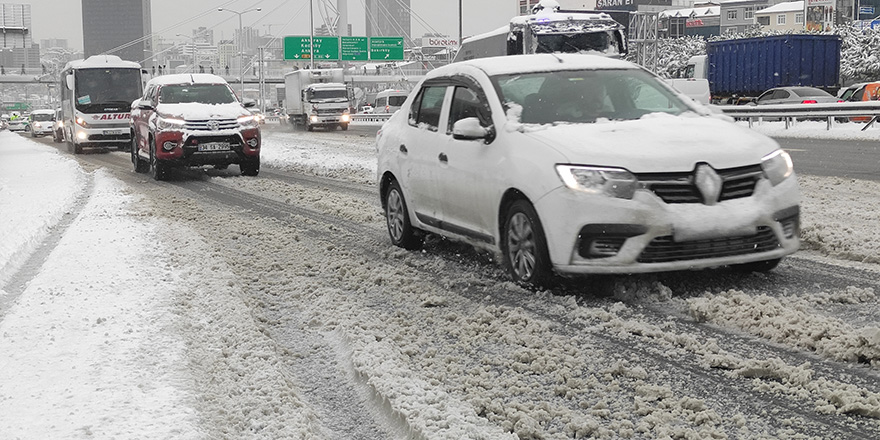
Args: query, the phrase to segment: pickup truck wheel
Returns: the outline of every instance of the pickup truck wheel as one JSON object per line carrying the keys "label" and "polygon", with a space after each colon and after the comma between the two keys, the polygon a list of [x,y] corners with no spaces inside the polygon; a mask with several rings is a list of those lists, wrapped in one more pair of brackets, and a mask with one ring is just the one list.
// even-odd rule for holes
{"label": "pickup truck wheel", "polygon": [[244,161],[239,165],[242,176],[257,176],[259,172],[260,168],[260,160],[258,156],[257,158]]}
{"label": "pickup truck wheel", "polygon": [[142,174],[149,172],[150,168],[150,162],[139,157],[138,152],[138,148],[137,141],[136,137],[132,136],[132,140],[130,148],[131,159],[134,166],[134,172]]}
{"label": "pickup truck wheel", "polygon": [[167,180],[168,176],[168,165],[164,163],[164,161],[160,160],[156,157],[155,150],[155,141],[151,139],[150,144],[150,166],[151,174],[154,180],[161,181]]}

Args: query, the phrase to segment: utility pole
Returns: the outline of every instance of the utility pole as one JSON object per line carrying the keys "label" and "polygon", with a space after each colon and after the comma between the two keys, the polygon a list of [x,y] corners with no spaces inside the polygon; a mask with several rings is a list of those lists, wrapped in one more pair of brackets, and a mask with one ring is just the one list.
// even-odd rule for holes
{"label": "utility pole", "polygon": [[259,8],[248,9],[240,12],[224,8],[218,8],[218,11],[227,11],[238,15],[239,21],[239,46],[240,50],[239,52],[240,64],[239,68],[240,78],[240,99],[244,101],[244,84],[243,75],[244,55],[243,38],[242,15],[248,12],[256,11],[258,12],[263,9],[258,7]]}

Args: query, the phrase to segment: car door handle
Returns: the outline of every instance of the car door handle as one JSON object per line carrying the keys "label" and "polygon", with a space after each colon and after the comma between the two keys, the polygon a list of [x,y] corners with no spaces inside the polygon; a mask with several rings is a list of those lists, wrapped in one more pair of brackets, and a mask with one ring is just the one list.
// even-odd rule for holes
{"label": "car door handle", "polygon": [[401,144],[399,148],[399,150],[400,152],[405,154],[409,152],[408,151],[407,147],[403,144]]}
{"label": "car door handle", "polygon": [[448,163],[448,158],[446,154],[444,153],[440,153],[438,157],[439,161],[443,163]]}

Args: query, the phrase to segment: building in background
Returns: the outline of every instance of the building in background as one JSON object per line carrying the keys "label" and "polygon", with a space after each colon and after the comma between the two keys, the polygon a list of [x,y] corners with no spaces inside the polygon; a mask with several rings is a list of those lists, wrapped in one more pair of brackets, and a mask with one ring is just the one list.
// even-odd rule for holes
{"label": "building in background", "polygon": [[383,36],[396,37],[404,37],[404,40],[408,46],[412,46],[411,29],[411,13],[410,0],[366,0],[365,6],[366,8],[366,36],[371,37]]}
{"label": "building in background", "polygon": [[150,67],[152,63],[151,13],[150,0],[82,0],[82,13],[84,56],[88,57],[93,55],[104,54],[116,55],[125,60],[139,62],[146,67]]}
{"label": "building in background", "polygon": [[67,50],[70,49],[68,45],[68,39],[49,38],[51,39],[40,39],[40,47],[44,49],[54,48]]}
{"label": "building in background", "polygon": [[777,31],[801,31],[805,29],[805,17],[804,0],[780,3],[757,11],[755,13],[757,22],[765,29]]}
{"label": "building in background", "polygon": [[39,45],[32,43],[31,5],[20,4],[0,3],[0,65],[5,73],[20,73],[23,68],[28,73],[41,72],[40,54]]}

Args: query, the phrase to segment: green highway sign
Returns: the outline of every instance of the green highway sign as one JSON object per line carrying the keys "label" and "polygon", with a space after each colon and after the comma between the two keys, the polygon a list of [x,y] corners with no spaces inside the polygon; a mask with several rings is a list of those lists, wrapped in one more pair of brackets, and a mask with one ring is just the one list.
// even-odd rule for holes
{"label": "green highway sign", "polygon": [[388,60],[388,61],[404,59],[404,43],[402,37],[369,37],[369,49],[370,59],[376,61]]}
{"label": "green highway sign", "polygon": [[314,59],[319,61],[330,60],[334,61],[339,59],[339,37],[311,37],[314,44],[310,49],[310,36],[285,36],[283,42],[284,60],[309,60],[313,52]]}
{"label": "green highway sign", "polygon": [[368,60],[368,37],[360,37],[340,36],[340,43],[341,52],[340,59],[347,61],[364,61]]}

